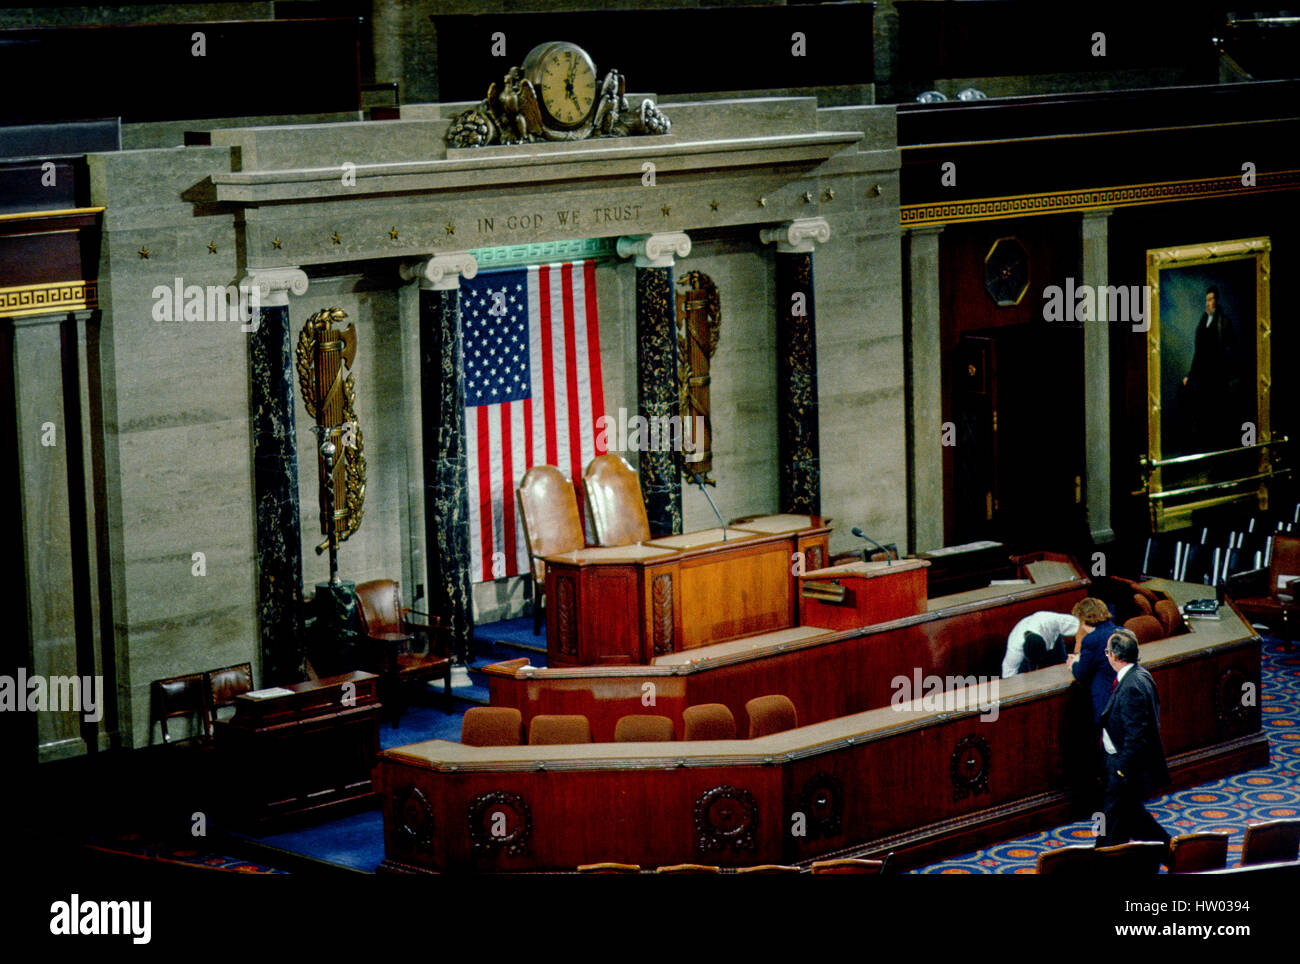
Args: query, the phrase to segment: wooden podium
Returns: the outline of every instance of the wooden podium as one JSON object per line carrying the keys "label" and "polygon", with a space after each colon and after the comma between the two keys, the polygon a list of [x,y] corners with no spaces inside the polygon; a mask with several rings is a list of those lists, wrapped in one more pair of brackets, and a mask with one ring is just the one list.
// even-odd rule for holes
{"label": "wooden podium", "polygon": [[808,572],[799,577],[801,617],[802,625],[841,630],[876,624],[925,613],[927,609],[927,560],[909,559],[889,562],[858,562]]}

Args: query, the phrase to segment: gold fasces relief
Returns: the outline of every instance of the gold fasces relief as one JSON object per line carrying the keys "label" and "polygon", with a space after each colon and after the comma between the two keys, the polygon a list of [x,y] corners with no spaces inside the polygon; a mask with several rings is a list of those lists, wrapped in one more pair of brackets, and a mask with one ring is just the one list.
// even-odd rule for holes
{"label": "gold fasces relief", "polygon": [[683,462],[685,470],[698,473],[705,483],[715,484],[709,476],[712,470],[711,434],[710,371],[711,361],[720,340],[720,299],[716,285],[705,273],[696,270],[688,272],[677,282],[678,287],[685,289],[677,294],[677,312],[679,375],[679,404],[683,430]]}
{"label": "gold fasces relief", "polygon": [[453,118],[446,135],[447,145],[458,148],[525,143],[537,141],[572,141],[605,136],[621,136],[669,133],[671,122],[648,97],[635,110],[629,106],[626,96],[626,80],[619,71],[610,69],[598,86],[596,67],[587,52],[568,42],[550,42],[532,49],[521,66],[511,67],[499,82],[492,82],[483,101]]}
{"label": "gold fasces relief", "polygon": [[318,555],[329,547],[328,505],[333,505],[335,542],[344,541],[359,528],[363,515],[366,474],[363,436],[355,410],[356,393],[352,368],[356,352],[356,334],[353,324],[341,330],[333,327],[333,323],[343,321],[348,315],[341,308],[331,307],[317,312],[308,319],[299,335],[296,357],[299,381],[305,408],[316,421],[321,435],[327,435],[342,455],[334,459],[331,478],[324,459],[318,452],[321,529],[327,540],[314,548]]}

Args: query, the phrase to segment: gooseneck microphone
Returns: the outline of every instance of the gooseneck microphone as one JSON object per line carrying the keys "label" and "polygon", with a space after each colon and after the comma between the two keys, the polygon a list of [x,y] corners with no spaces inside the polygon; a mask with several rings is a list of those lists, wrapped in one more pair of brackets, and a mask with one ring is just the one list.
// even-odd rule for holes
{"label": "gooseneck microphone", "polygon": [[705,496],[720,525],[723,536],[723,542],[727,541],[727,528],[721,517],[702,480],[698,474],[690,469],[686,469],[687,472],[693,482]]}
{"label": "gooseneck microphone", "polygon": [[[851,534],[864,540],[869,543],[877,549],[885,553],[886,557],[887,566],[892,566],[891,554],[889,550],[870,537],[866,535],[860,527],[852,527]],[[864,562],[869,561],[866,548],[863,550]]]}

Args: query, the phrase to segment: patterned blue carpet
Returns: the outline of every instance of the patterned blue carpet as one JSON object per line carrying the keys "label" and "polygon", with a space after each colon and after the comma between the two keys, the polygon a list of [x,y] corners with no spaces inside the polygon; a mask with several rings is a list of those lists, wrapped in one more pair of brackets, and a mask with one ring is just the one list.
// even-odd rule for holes
{"label": "patterned blue carpet", "polygon": [[[1264,640],[1260,705],[1263,725],[1270,744],[1270,766],[1154,798],[1146,804],[1148,809],[1171,835],[1207,831],[1230,832],[1228,866],[1238,864],[1246,825],[1268,820],[1295,817],[1300,813],[1300,648],[1287,654],[1277,639],[1265,636]],[[913,871],[934,874],[1002,874],[1033,873],[1039,851],[1093,841],[1091,823],[1080,822],[1023,837]]]}

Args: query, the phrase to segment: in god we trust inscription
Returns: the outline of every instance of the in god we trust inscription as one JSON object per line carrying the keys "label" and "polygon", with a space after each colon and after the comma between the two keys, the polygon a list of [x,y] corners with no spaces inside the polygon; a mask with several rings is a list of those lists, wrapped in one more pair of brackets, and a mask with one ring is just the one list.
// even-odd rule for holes
{"label": "in god we trust inscription", "polygon": [[527,232],[530,239],[536,232],[558,229],[571,229],[633,222],[641,219],[643,204],[631,204],[591,206],[564,210],[559,209],[548,211],[520,211],[476,217],[476,227],[478,235],[492,235],[502,232]]}

